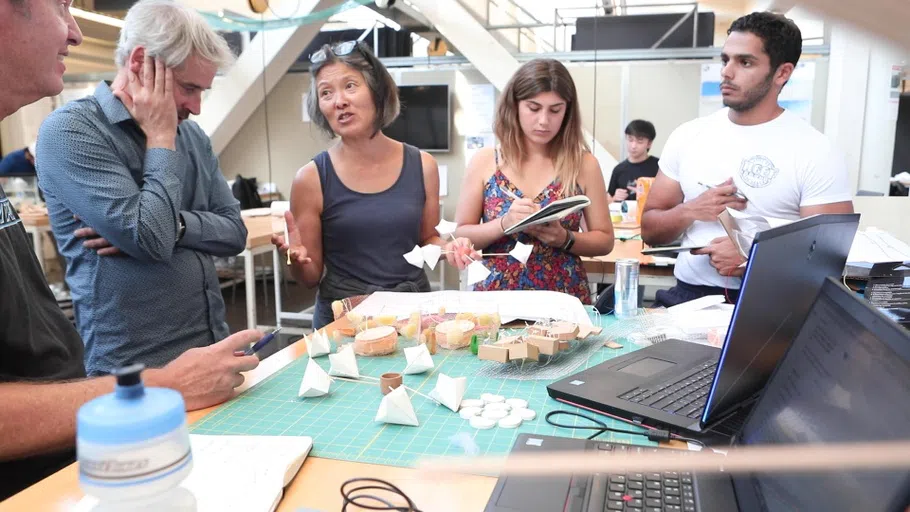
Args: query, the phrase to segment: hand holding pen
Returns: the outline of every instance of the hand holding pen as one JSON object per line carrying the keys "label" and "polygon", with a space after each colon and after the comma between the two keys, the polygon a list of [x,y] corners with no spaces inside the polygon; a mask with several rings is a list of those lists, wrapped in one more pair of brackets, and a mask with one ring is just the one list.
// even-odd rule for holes
{"label": "hand holding pen", "polygon": [[746,201],[742,195],[737,195],[737,189],[731,178],[717,186],[709,187],[700,182],[700,184],[709,188],[694,199],[683,203],[681,208],[695,221],[716,222],[717,216],[727,208],[742,210],[746,207]]}

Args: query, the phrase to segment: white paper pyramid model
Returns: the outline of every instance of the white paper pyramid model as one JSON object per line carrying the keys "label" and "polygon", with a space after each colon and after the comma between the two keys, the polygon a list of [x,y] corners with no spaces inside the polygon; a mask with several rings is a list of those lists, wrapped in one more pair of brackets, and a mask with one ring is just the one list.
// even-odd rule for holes
{"label": "white paper pyramid model", "polygon": [[325,395],[329,393],[331,382],[331,377],[316,363],[314,359],[309,358],[301,384],[298,394],[300,398],[311,398]]}
{"label": "white paper pyramid model", "polygon": [[340,349],[334,354],[329,354],[330,368],[328,373],[332,376],[347,377],[358,379],[360,378],[359,370],[352,344],[349,344]]}
{"label": "white paper pyramid model", "polygon": [[456,222],[451,222],[441,219],[439,223],[436,227],[436,229],[440,236],[444,238],[450,235],[454,234],[458,226]]}
{"label": "white paper pyramid model", "polygon": [[435,399],[454,412],[458,412],[460,406],[466,389],[466,377],[459,377],[453,378],[441,373],[439,373],[435,388],[430,392],[429,396]]}
{"label": "white paper pyramid model", "polygon": [[527,261],[533,249],[533,245],[525,244],[520,242],[516,242],[516,246],[509,252],[509,254],[524,265]]}
{"label": "white paper pyramid model", "polygon": [[413,347],[408,347],[404,349],[407,362],[406,369],[401,373],[406,374],[419,374],[428,371],[434,367],[434,362],[425,344],[420,344]]}
{"label": "white paper pyramid model", "polygon": [[434,270],[436,265],[439,261],[441,254],[443,248],[438,245],[432,244],[428,244],[421,248],[423,260],[431,270]]}
{"label": "white paper pyramid model", "polygon": [[422,269],[424,263],[424,259],[422,251],[419,246],[415,245],[413,249],[407,253],[403,255],[409,264]]}
{"label": "white paper pyramid model", "polygon": [[306,346],[308,354],[311,358],[315,357],[319,357],[330,353],[331,349],[330,341],[324,333],[320,333],[318,330],[314,330],[314,332],[308,337]]}
{"label": "white paper pyramid model", "polygon": [[486,279],[491,273],[480,260],[471,263],[467,268],[468,275],[467,282],[469,286],[477,283]]}
{"label": "white paper pyramid model", "polygon": [[380,422],[413,426],[419,426],[418,420],[405,387],[401,385],[389,393],[384,396],[379,406],[375,420]]}

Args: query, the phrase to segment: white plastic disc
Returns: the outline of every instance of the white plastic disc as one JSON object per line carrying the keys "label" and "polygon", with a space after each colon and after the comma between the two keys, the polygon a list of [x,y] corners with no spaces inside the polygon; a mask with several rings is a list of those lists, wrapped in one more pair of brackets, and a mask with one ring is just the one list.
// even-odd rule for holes
{"label": "white plastic disc", "polygon": [[504,401],[514,409],[520,409],[527,408],[528,404],[527,400],[519,398],[511,398]]}
{"label": "white plastic disc", "polygon": [[474,428],[481,430],[492,429],[496,424],[495,420],[490,419],[480,416],[475,416],[470,418],[470,425]]}
{"label": "white plastic disc", "polygon": [[482,411],[482,408],[476,407],[460,407],[459,414],[462,418],[467,419],[480,415]]}
{"label": "white plastic disc", "polygon": [[491,420],[498,420],[503,418],[509,415],[509,412],[501,409],[487,409],[485,408],[481,415],[483,418],[487,418]]}
{"label": "white plastic disc", "polygon": [[497,409],[509,412],[512,408],[509,404],[502,402],[495,402],[493,403],[489,403],[484,406],[484,410],[490,410]]}
{"label": "white plastic disc", "polygon": [[478,399],[464,399],[461,403],[461,407],[472,407],[483,408],[485,404],[484,400]]}
{"label": "white plastic disc", "polygon": [[503,418],[498,421],[498,426],[501,428],[516,428],[522,424],[522,418],[516,415],[510,415]]}
{"label": "white plastic disc", "polygon": [[505,398],[500,395],[496,395],[489,393],[485,393],[481,395],[481,399],[486,403],[497,403],[504,402]]}
{"label": "white plastic disc", "polygon": [[511,415],[516,415],[520,417],[525,421],[529,421],[533,420],[536,416],[535,411],[524,408],[519,409],[513,409]]}

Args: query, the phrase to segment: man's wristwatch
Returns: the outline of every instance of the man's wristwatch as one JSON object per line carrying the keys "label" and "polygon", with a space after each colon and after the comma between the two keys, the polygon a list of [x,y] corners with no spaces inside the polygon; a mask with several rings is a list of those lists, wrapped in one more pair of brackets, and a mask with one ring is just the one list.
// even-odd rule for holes
{"label": "man's wristwatch", "polygon": [[566,241],[562,247],[563,251],[569,252],[574,245],[575,241],[575,237],[572,231],[567,229],[567,236]]}
{"label": "man's wristwatch", "polygon": [[183,237],[185,233],[186,229],[186,225],[182,214],[178,214],[178,230],[177,241],[179,242]]}

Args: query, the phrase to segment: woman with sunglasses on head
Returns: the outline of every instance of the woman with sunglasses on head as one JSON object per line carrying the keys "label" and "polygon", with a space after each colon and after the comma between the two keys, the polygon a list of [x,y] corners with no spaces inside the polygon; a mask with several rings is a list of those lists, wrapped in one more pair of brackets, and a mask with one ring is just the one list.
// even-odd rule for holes
{"label": "woman with sunglasses on head", "polygon": [[[576,296],[585,304],[591,304],[591,294],[580,256],[606,255],[613,249],[614,239],[604,179],[599,165],[583,139],[582,125],[575,85],[568,71],[560,62],[550,59],[538,59],[525,64],[513,75],[500,96],[493,126],[501,147],[480,150],[473,158],[466,170],[456,214],[457,235],[469,238],[477,249],[490,253],[508,253],[519,242],[534,246],[526,265],[511,257],[486,258],[485,263],[492,272],[486,280],[475,285],[475,290],[507,290],[530,289],[559,291]],[[505,230],[553,201],[575,195],[586,195],[590,200],[589,206],[558,221],[531,226],[518,233],[505,235]]]}
{"label": "woman with sunglasses on head", "polygon": [[311,57],[312,80],[306,106],[313,123],[331,137],[339,137],[338,143],[321,153],[299,170],[292,185],[290,211],[286,214],[289,242],[282,236],[273,236],[273,242],[282,253],[290,251],[294,278],[308,287],[319,287],[312,327],[317,329],[333,321],[332,301],[382,290],[417,292],[431,291],[425,271],[412,265],[402,256],[418,245],[436,244],[447,250],[467,251],[468,241],[445,243],[435,230],[440,219],[438,167],[436,161],[426,153],[386,137],[381,130],[393,122],[400,110],[397,87],[387,70],[362,42],[350,41],[332,46],[325,45]]}

